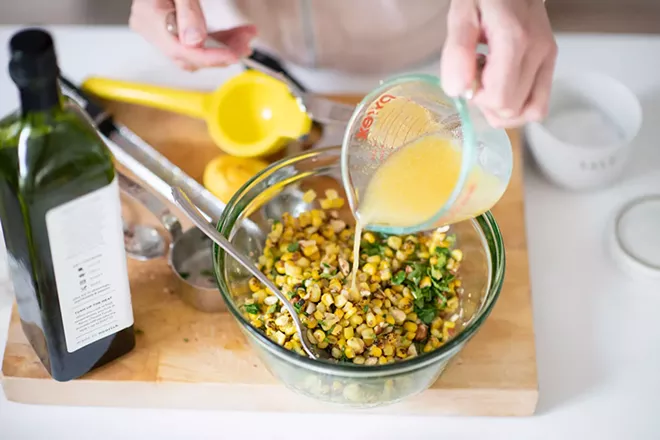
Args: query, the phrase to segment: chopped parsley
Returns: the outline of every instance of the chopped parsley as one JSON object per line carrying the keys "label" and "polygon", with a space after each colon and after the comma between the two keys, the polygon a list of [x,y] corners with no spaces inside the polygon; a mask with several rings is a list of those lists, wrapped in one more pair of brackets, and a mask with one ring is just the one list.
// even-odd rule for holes
{"label": "chopped parsley", "polygon": [[250,314],[258,314],[260,311],[259,306],[256,304],[248,304],[244,306],[245,311]]}
{"label": "chopped parsley", "polygon": [[288,245],[287,250],[290,252],[295,252],[299,250],[299,244],[300,243],[296,242]]}

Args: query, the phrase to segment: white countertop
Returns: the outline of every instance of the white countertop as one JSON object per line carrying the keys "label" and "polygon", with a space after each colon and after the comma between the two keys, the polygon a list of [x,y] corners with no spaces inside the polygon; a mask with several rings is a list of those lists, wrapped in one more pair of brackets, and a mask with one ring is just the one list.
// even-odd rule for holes
{"label": "white countertop", "polygon": [[[50,407],[13,404],[0,395],[0,439],[126,439],[152,437],[162,439],[236,438],[240,435],[266,439],[366,438],[379,430],[378,438],[442,438],[537,439],[660,439],[660,418],[653,407],[660,402],[660,326],[656,317],[660,311],[660,286],[642,278],[626,278],[611,261],[604,248],[606,224],[616,207],[633,196],[660,191],[660,62],[660,37],[559,35],[558,73],[574,69],[592,69],[614,76],[628,85],[642,100],[645,120],[627,176],[617,187],[594,193],[567,193],[552,186],[541,177],[529,159],[525,169],[526,217],[534,308],[540,396],[537,415],[527,418],[380,417],[313,415],[280,414]],[[179,71],[141,39],[124,28],[53,28],[63,73],[76,82],[91,74],[191,87],[212,88],[239,68],[217,69],[191,74]],[[312,88],[324,92],[365,92],[375,85],[378,78],[349,78],[330,73],[315,73],[292,68],[293,73]],[[7,41],[14,29],[0,27],[0,116],[15,108],[18,102],[14,87],[7,76]],[[11,302],[6,276],[4,251],[0,258],[0,354],[3,350]]]}

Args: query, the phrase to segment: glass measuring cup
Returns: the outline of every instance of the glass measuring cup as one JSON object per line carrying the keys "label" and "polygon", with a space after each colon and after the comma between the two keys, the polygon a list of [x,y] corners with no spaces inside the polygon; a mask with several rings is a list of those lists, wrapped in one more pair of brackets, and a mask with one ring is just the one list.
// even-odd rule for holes
{"label": "glass measuring cup", "polygon": [[[453,176],[442,184],[448,188],[436,188],[437,194],[428,191],[428,215],[408,223],[381,223],[364,221],[364,228],[378,232],[401,235],[439,227],[475,217],[489,210],[502,196],[508,184],[513,167],[511,145],[505,130],[492,128],[482,115],[463,98],[451,98],[444,93],[439,78],[431,75],[414,74],[395,77],[384,83],[365,97],[357,107],[347,127],[342,144],[341,163],[342,179],[350,207],[358,219],[362,218],[360,207],[370,183],[386,163],[389,167],[405,148],[416,146],[421,142],[438,142],[439,147],[446,148],[454,167],[451,171]],[[434,172],[443,173],[449,164],[439,160],[437,154],[428,158],[439,162],[424,164],[427,171],[432,164]],[[397,209],[407,210],[403,205]]]}

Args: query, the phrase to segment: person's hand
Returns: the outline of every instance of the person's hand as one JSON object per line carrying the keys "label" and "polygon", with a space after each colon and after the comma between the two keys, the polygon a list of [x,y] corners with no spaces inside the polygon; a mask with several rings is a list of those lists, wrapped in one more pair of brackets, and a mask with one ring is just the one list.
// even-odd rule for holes
{"label": "person's hand", "polygon": [[[168,56],[182,68],[191,71],[206,67],[224,66],[235,63],[242,57],[247,56],[251,53],[250,41],[256,36],[256,28],[250,24],[208,34],[203,13],[198,0],[133,0],[129,22],[130,28],[138,33]],[[174,11],[176,12],[178,39],[167,31],[167,16]],[[225,45],[224,48],[208,48],[203,46],[207,36]]]}
{"label": "person's hand", "polygon": [[547,112],[554,68],[557,55],[557,48],[543,0],[452,0],[448,16],[448,32],[441,60],[441,77],[446,94],[457,96],[471,89],[476,77],[476,49],[480,42],[488,45],[488,53],[479,88],[473,98],[474,102],[484,114],[491,126],[508,128],[543,119]]}

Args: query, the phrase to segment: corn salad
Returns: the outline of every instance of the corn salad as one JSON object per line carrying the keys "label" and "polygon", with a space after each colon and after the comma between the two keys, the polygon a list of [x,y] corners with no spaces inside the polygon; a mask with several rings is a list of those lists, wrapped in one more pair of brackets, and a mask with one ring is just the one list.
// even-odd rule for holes
{"label": "corn salad", "polygon": [[[363,365],[380,365],[408,358],[439,348],[454,335],[457,311],[462,290],[458,272],[463,255],[460,249],[453,249],[454,238],[441,230],[418,235],[398,236],[364,232],[361,237],[357,289],[351,290],[351,270],[355,229],[339,218],[337,210],[345,203],[334,190],[327,190],[325,198],[320,200],[320,208],[300,213],[297,218],[285,212],[281,221],[275,221],[265,243],[265,248],[258,260],[258,267],[290,299],[306,329],[309,340],[338,360]],[[249,282],[251,294],[242,306],[243,312],[253,326],[263,331],[269,338],[285,348],[304,355],[295,327],[288,312],[274,295],[253,277]],[[304,200],[309,203],[316,197],[308,192]]]}

